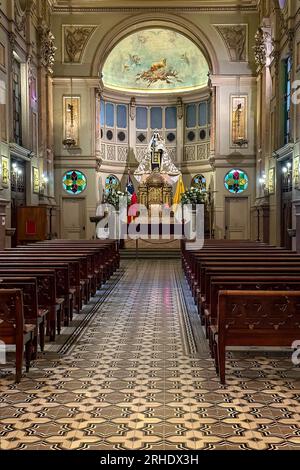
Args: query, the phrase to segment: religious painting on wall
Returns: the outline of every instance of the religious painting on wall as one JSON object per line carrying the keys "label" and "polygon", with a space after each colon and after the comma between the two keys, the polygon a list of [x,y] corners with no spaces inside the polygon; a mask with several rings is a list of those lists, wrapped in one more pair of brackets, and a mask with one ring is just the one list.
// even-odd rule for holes
{"label": "religious painting on wall", "polygon": [[33,167],[33,192],[36,194],[38,194],[40,189],[40,180],[39,169],[35,167]]}
{"label": "religious painting on wall", "polygon": [[225,188],[230,192],[234,194],[238,194],[242,193],[246,190],[248,189],[249,181],[248,175],[242,170],[236,169],[232,169],[231,171],[226,174],[224,181]]}
{"label": "religious painting on wall", "polygon": [[299,174],[300,158],[298,155],[296,158],[295,156],[293,167],[293,177],[294,187],[298,189],[299,187],[300,179]]}
{"label": "religious painting on wall", "polygon": [[7,157],[2,156],[1,163],[2,169],[1,174],[2,172],[2,185],[5,189],[6,188],[9,186],[9,161]]}
{"label": "religious painting on wall", "polygon": [[238,96],[232,95],[231,98],[231,146],[246,146],[248,142],[247,119],[248,106],[247,105],[247,96]]}
{"label": "religious painting on wall", "polygon": [[136,90],[155,91],[182,91],[198,89],[207,86],[208,80],[209,67],[204,55],[194,43],[182,34],[168,28],[149,28],[131,34],[119,42],[109,55],[102,70],[103,80],[106,87],[121,90],[132,91]]}
{"label": "religious painting on wall", "polygon": [[275,168],[270,168],[269,171],[268,184],[268,188],[269,194],[274,194],[275,192]]}
{"label": "religious painting on wall", "polygon": [[71,139],[75,141],[75,146],[78,147],[80,143],[79,139],[80,119],[80,97],[76,96],[71,97],[69,96],[63,96],[64,122],[64,140],[67,141]]}
{"label": "religious painting on wall", "polygon": [[75,170],[71,170],[66,173],[63,177],[63,182],[62,180],[64,190],[68,193],[72,195],[78,195],[80,194],[86,189],[87,185],[87,181],[86,177],[81,171]]}

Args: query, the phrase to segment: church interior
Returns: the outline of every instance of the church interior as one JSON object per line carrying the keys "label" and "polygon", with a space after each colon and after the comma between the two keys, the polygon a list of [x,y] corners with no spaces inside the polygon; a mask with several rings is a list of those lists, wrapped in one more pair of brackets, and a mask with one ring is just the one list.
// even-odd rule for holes
{"label": "church interior", "polygon": [[213,450],[300,450],[300,91],[300,0],[0,0],[0,450],[188,451]]}

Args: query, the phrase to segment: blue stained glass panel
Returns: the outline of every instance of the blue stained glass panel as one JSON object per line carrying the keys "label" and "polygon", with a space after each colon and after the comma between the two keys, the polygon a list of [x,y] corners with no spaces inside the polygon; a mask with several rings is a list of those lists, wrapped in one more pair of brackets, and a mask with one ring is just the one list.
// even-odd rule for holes
{"label": "blue stained glass panel", "polygon": [[191,104],[186,106],[186,120],[187,126],[188,128],[192,128],[196,127],[196,106],[195,104]]}
{"label": "blue stained glass panel", "polygon": [[162,127],[162,108],[160,107],[152,107],[150,111],[150,117],[151,125],[151,129],[161,129]]}
{"label": "blue stained glass panel", "polygon": [[165,125],[166,129],[176,129],[177,127],[177,108],[175,107],[167,107],[165,111],[165,119],[166,121]]}
{"label": "blue stained glass panel", "polygon": [[207,102],[203,102],[199,104],[199,126],[206,126],[207,124]]}
{"label": "blue stained glass panel", "polygon": [[126,105],[118,105],[117,108],[117,127],[119,128],[123,128],[123,129],[127,128],[127,109]]}
{"label": "blue stained glass panel", "polygon": [[106,103],[106,125],[110,127],[114,127],[114,105],[111,103]]}
{"label": "blue stained glass panel", "polygon": [[147,121],[147,108],[145,107],[137,107],[136,112],[136,125],[137,129],[147,129],[148,126]]}
{"label": "blue stained glass panel", "polygon": [[105,102],[102,100],[100,100],[100,124],[102,128],[105,124]]}

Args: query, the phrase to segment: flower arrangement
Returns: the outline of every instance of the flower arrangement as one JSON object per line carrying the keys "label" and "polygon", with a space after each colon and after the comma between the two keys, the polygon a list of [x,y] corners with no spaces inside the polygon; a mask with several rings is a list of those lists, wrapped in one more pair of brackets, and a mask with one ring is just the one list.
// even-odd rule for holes
{"label": "flower arrangement", "polygon": [[181,201],[182,205],[190,204],[194,205],[195,204],[201,204],[205,203],[206,197],[206,193],[202,190],[198,188],[192,187],[191,188],[186,190],[182,195]]}
{"label": "flower arrangement", "polygon": [[131,203],[130,202],[128,196],[128,194],[121,191],[109,191],[105,196],[105,203],[109,204],[115,208],[117,210],[119,210],[120,200],[120,198],[124,198],[123,197],[127,198],[127,204]]}

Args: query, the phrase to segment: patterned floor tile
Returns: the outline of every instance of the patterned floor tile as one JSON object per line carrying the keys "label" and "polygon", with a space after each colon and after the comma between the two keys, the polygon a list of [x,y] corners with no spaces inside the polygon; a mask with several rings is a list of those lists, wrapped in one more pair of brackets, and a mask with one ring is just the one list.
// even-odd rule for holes
{"label": "patterned floor tile", "polygon": [[178,261],[125,261],[121,269],[93,301],[92,307],[76,318],[77,324],[85,326],[79,334],[75,327],[63,332],[63,337],[72,332],[71,339],[61,339],[56,348],[49,347],[17,386],[13,381],[13,363],[0,370],[0,449],[69,450],[110,450],[117,449],[139,450],[199,450],[226,449],[246,450],[287,449],[300,450],[300,371],[292,365],[288,354],[280,352],[273,353],[230,351],[227,362],[227,386],[220,386],[193,301]]}

